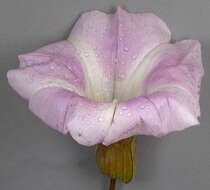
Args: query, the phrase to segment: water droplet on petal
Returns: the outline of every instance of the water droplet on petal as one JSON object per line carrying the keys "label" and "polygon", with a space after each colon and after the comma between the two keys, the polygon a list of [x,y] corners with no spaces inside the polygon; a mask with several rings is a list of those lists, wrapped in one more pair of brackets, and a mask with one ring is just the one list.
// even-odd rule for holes
{"label": "water droplet on petal", "polygon": [[67,66],[70,71],[71,71],[72,67],[71,69],[71,66]]}
{"label": "water droplet on petal", "polygon": [[140,108],[143,109],[146,107],[143,105],[141,105]]}
{"label": "water droplet on petal", "polygon": [[52,64],[50,67],[51,70],[54,70],[55,68]]}
{"label": "water droplet on petal", "polygon": [[118,59],[115,57],[114,59],[114,63],[117,64],[118,63]]}
{"label": "water droplet on petal", "polygon": [[121,115],[124,113],[121,111],[118,113]]}
{"label": "water droplet on petal", "polygon": [[124,51],[128,52],[128,48],[126,47],[124,47]]}
{"label": "water droplet on petal", "polygon": [[122,110],[127,110],[127,108],[128,107],[124,106],[123,105]]}
{"label": "water droplet on petal", "polygon": [[86,51],[85,56],[86,57],[90,56],[89,55]]}
{"label": "water droplet on petal", "polygon": [[131,116],[131,113],[129,111],[127,115],[130,116]]}
{"label": "water droplet on petal", "polygon": [[134,55],[132,57],[133,60],[137,58],[136,57],[138,56]]}
{"label": "water droplet on petal", "polygon": [[103,119],[104,118],[100,117],[99,116],[98,121],[102,121]]}
{"label": "water droplet on petal", "polygon": [[70,75],[66,74],[64,75],[67,80],[69,77],[69,76]]}
{"label": "water droplet on petal", "polygon": [[122,80],[125,76],[125,74],[121,73],[120,76],[120,77]]}

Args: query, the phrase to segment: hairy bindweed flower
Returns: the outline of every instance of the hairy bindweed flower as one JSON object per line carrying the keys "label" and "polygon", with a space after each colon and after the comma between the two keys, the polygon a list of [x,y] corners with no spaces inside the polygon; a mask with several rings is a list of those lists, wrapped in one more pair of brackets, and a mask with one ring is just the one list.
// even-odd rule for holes
{"label": "hairy bindweed flower", "polygon": [[[127,146],[128,150],[132,149],[133,136],[140,135],[149,135],[161,137],[173,131],[179,131],[191,126],[199,124],[198,118],[200,114],[199,97],[200,83],[203,75],[203,68],[201,62],[201,55],[200,42],[193,40],[185,40],[171,44],[170,30],[162,20],[152,13],[132,14],[118,7],[116,13],[108,14],[98,11],[86,12],[79,18],[67,40],[61,41],[41,48],[31,53],[19,55],[20,67],[7,73],[9,83],[21,96],[29,101],[29,109],[48,125],[64,134],[70,133],[73,138],[80,144],[88,146],[99,144],[99,149],[96,155],[99,167],[112,178],[118,178],[127,183],[130,179],[124,179],[122,175],[107,173],[105,165],[100,161],[101,155],[108,144],[115,150],[108,153],[106,158],[117,156],[116,151],[123,143],[122,139],[130,139],[123,146]],[[133,162],[133,152],[127,162]],[[135,171],[135,166],[131,165],[131,172]],[[111,144],[120,141],[116,146]],[[111,164],[112,160],[107,161]]]}

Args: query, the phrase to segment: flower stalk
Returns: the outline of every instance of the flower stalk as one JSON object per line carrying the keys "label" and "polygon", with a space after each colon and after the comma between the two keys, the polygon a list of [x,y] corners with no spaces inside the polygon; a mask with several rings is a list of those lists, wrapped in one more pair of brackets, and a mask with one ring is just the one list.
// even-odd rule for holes
{"label": "flower stalk", "polygon": [[110,179],[110,185],[109,190],[115,190],[115,187],[116,179]]}

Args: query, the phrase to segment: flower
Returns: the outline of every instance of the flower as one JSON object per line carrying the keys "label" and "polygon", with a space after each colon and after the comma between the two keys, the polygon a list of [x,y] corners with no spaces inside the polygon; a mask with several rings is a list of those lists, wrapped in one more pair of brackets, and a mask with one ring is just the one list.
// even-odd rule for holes
{"label": "flower", "polygon": [[9,83],[16,92],[29,101],[29,109],[48,125],[64,134],[70,133],[73,138],[80,144],[89,146],[101,143],[108,145],[128,137],[138,135],[151,135],[160,137],[174,131],[179,131],[199,123],[198,118],[200,114],[199,97],[200,83],[204,72],[202,67],[200,42],[193,40],[185,40],[170,44],[170,32],[166,24],[158,17],[152,13],[132,14],[118,7],[115,14],[107,14],[97,11],[84,12],[75,25],[67,40],[54,43],[27,54],[19,55],[20,65],[18,69],[10,70],[7,75]]}

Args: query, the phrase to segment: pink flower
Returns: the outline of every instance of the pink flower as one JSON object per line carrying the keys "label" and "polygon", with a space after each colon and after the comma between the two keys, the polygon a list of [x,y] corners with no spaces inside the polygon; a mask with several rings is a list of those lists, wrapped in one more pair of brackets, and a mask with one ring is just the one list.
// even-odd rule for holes
{"label": "pink flower", "polygon": [[89,146],[99,143],[107,145],[128,137],[138,135],[151,135],[160,137],[174,131],[179,131],[199,123],[198,118],[200,114],[199,97],[200,83],[204,72],[202,67],[200,43],[194,40],[184,40],[174,44],[170,43],[170,32],[166,24],[159,18],[152,13],[134,14],[128,13],[124,10],[118,8],[115,14],[107,14],[97,11],[86,12],[79,18],[67,40],[48,45],[33,52],[19,56],[20,65],[18,69],[10,70],[7,75],[10,84],[21,96],[29,101],[29,109],[47,124],[53,128],[65,134],[69,133],[78,143]]}

